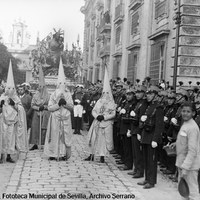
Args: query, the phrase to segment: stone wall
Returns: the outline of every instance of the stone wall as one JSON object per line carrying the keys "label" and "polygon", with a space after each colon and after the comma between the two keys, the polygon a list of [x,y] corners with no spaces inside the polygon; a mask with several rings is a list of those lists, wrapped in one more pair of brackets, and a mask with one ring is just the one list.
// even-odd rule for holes
{"label": "stone wall", "polygon": [[199,81],[200,75],[200,1],[198,0],[182,0],[181,5],[181,19],[180,38],[179,43],[180,41],[179,52],[179,61],[178,66],[179,64],[178,77],[179,75],[178,81],[181,80],[187,85],[187,81],[191,80],[195,86],[197,80],[198,81]]}

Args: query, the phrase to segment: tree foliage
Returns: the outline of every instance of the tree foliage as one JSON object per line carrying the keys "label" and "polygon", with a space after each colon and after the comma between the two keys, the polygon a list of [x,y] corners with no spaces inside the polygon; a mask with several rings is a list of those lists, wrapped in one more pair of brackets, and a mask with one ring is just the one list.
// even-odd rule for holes
{"label": "tree foliage", "polygon": [[19,61],[18,59],[14,58],[10,52],[8,52],[8,50],[6,46],[0,43],[0,79],[6,81],[7,77],[8,70],[9,66],[9,62],[11,59],[12,63],[13,71],[15,84],[20,84],[25,81],[24,76],[25,78],[25,73],[19,70],[17,65]]}

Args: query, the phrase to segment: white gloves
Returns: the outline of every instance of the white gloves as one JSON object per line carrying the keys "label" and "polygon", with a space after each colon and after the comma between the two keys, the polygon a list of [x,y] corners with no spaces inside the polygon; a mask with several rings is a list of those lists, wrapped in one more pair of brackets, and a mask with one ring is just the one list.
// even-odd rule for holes
{"label": "white gloves", "polygon": [[152,148],[156,148],[158,146],[157,142],[153,141],[152,142],[151,144]]}
{"label": "white gloves", "polygon": [[117,111],[120,112],[121,111],[121,107],[118,107]]}
{"label": "white gloves", "polygon": [[177,125],[177,119],[176,118],[172,118],[171,121],[174,125]]}
{"label": "white gloves", "polygon": [[146,121],[147,117],[148,116],[144,115],[142,116],[141,117],[141,121],[144,122]]}
{"label": "white gloves", "polygon": [[92,107],[95,105],[96,101],[92,101],[90,104],[91,108]]}
{"label": "white gloves", "polygon": [[137,138],[140,142],[141,140],[141,135],[137,134]]}
{"label": "white gloves", "polygon": [[87,113],[85,112],[87,111],[83,110],[83,114]]}
{"label": "white gloves", "polygon": [[75,102],[79,104],[82,102],[78,99],[76,99]]}
{"label": "white gloves", "polygon": [[131,111],[130,114],[131,117],[135,117],[136,115],[137,114],[133,111]]}
{"label": "white gloves", "polygon": [[131,131],[129,129],[127,132],[127,137],[131,137]]}
{"label": "white gloves", "polygon": [[168,119],[165,115],[164,117],[164,121],[165,123]]}
{"label": "white gloves", "polygon": [[125,114],[126,112],[126,110],[125,109],[121,109],[120,114]]}

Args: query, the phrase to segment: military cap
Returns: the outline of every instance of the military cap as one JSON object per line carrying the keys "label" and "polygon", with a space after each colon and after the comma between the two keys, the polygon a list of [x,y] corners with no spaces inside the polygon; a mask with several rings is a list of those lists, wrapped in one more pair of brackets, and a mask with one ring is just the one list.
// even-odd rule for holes
{"label": "military cap", "polygon": [[115,85],[115,87],[123,87],[123,83],[120,81],[118,81]]}
{"label": "military cap", "polygon": [[162,90],[158,92],[158,95],[161,96],[167,97],[168,96],[168,92],[166,90]]}
{"label": "military cap", "polygon": [[126,90],[126,94],[131,93],[133,93],[134,95],[135,91],[133,88],[128,89]]}
{"label": "military cap", "polygon": [[167,97],[170,99],[176,99],[176,93],[172,91],[169,92]]}
{"label": "military cap", "polygon": [[188,91],[194,91],[195,89],[195,87],[194,86],[190,86],[185,89]]}
{"label": "military cap", "polygon": [[22,86],[30,86],[30,84],[25,82],[20,85]]}
{"label": "military cap", "polygon": [[84,86],[80,84],[76,85],[76,88],[81,87],[79,88],[84,88]]}
{"label": "military cap", "polygon": [[135,87],[135,91],[138,92],[146,92],[147,90],[146,86],[142,85],[139,85]]}
{"label": "military cap", "polygon": [[147,93],[154,93],[159,94],[157,93],[161,90],[156,86],[151,85],[147,90]]}
{"label": "military cap", "polygon": [[176,94],[181,94],[183,96],[189,97],[189,95],[188,91],[182,88],[179,88],[176,92]]}

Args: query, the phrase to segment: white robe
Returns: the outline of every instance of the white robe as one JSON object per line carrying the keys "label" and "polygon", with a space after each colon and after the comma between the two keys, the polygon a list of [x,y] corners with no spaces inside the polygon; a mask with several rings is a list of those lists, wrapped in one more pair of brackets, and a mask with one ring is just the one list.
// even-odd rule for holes
{"label": "white robe", "polygon": [[[116,112],[115,107],[111,106],[109,106],[109,103],[108,103],[103,110],[102,107],[100,100],[99,102],[98,100],[92,112],[93,117],[95,118],[92,124],[88,133],[88,142],[90,154],[94,154],[98,156],[107,156],[109,153],[113,148],[113,120],[116,114]],[[100,122],[96,119],[98,115],[102,115],[104,116],[104,120]]]}
{"label": "white robe", "polygon": [[16,95],[13,99],[16,105],[17,109],[16,109],[8,104],[9,99],[6,95],[2,95],[0,99],[0,101],[4,99],[5,102],[2,109],[2,117],[1,121],[2,123],[0,127],[0,131],[2,135],[2,153],[8,154],[12,154],[16,153],[16,150],[20,152],[27,152],[28,150],[27,126],[26,123],[26,114],[24,109],[22,105],[21,104],[20,100]]}
{"label": "white robe", "polygon": [[3,152],[3,145],[2,147],[3,143],[3,131],[2,133],[3,120],[2,113],[0,113],[0,154],[4,153]]}
{"label": "white robe", "polygon": [[[48,156],[49,157],[60,157],[67,156],[68,159],[71,155],[71,151],[72,135],[71,116],[71,112],[67,109],[63,107],[59,107],[58,103],[60,98],[57,97],[56,92],[55,92],[51,95],[48,106],[48,110],[51,112],[47,128],[46,136],[45,141],[44,154]],[[70,92],[65,92],[64,97],[68,105],[73,109],[73,101]]]}

